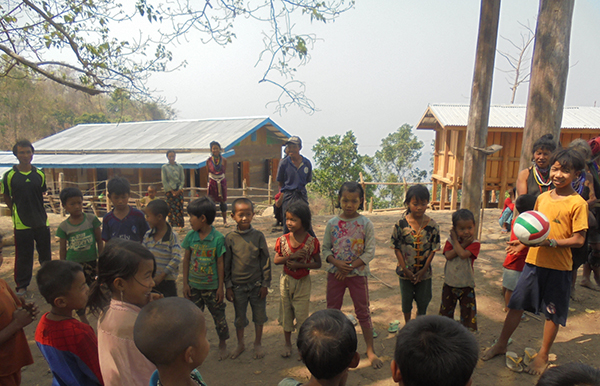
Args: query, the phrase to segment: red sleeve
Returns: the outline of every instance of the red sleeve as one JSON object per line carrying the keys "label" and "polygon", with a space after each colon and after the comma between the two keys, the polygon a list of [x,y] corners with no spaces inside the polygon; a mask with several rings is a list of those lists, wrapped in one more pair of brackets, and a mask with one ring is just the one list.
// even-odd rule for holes
{"label": "red sleeve", "polygon": [[80,358],[90,369],[96,376],[103,385],[102,375],[100,370],[97,338],[92,327],[85,324],[81,323],[73,327],[79,330],[77,335],[77,351],[74,350]]}
{"label": "red sleeve", "polygon": [[319,254],[320,252],[320,243],[316,237],[313,238],[313,240],[314,250],[311,256],[314,256]]}
{"label": "red sleeve", "polygon": [[472,256],[470,257],[474,260],[477,258],[480,251],[480,243],[479,241],[475,241],[473,242],[464,249],[468,251],[471,253]]}
{"label": "red sleeve", "polygon": [[450,240],[447,240],[444,247],[443,252],[444,255],[447,251],[449,251],[453,249],[453,245],[451,244]]}
{"label": "red sleeve", "polygon": [[285,236],[281,236],[278,238],[277,238],[274,250],[275,250],[276,254],[281,256],[281,237],[283,237]]}

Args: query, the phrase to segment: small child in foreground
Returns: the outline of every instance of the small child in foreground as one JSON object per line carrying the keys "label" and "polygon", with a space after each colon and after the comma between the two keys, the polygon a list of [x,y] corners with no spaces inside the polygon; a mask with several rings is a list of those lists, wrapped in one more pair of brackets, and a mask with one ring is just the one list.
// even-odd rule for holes
{"label": "small child in foreground", "polygon": [[88,299],[88,287],[82,266],[72,261],[53,260],[44,263],[37,273],[36,280],[40,293],[51,306],[51,311],[42,316],[36,330],[35,339],[40,350],[48,363],[54,379],[53,384],[62,385],[69,385],[92,386],[103,385],[103,380],[100,369],[98,353],[98,342],[94,330],[88,324],[80,322],[73,318],[73,311],[84,309]]}
{"label": "small child in foreground", "polygon": [[[334,309],[325,309],[313,313],[302,325],[299,331],[297,344],[301,359],[311,373],[311,379],[303,386],[344,386],[347,381],[349,368],[356,368],[360,361],[360,355],[357,351],[357,337],[355,328],[345,315],[341,311]],[[285,378],[277,386],[301,386],[301,383],[291,378]]]}
{"label": "small child in foreground", "polygon": [[596,386],[600,385],[600,370],[584,364],[575,362],[549,368],[539,379],[536,386]]}
{"label": "small child in foreground", "polygon": [[405,325],[397,334],[394,358],[391,363],[392,380],[400,385],[470,386],[472,381],[472,375],[478,360],[479,349],[475,337],[465,328],[449,318],[433,315],[427,315],[418,318]]}
{"label": "small child in foreground", "polygon": [[467,209],[461,209],[453,213],[452,218],[453,227],[450,232],[450,238],[446,242],[443,252],[447,260],[444,269],[445,274],[440,311],[440,315],[453,319],[457,300],[460,305],[460,323],[471,331],[477,331],[477,315],[475,291],[475,283],[473,265],[474,261],[478,256],[480,249],[480,242],[474,239],[476,230],[475,218],[472,212]]}
{"label": "small child in foreground", "polygon": [[[69,217],[60,224],[56,231],[56,235],[60,240],[59,255],[61,260],[74,261],[82,266],[87,285],[90,286],[95,279],[97,270],[97,261],[98,255],[102,252],[104,244],[102,240],[101,229],[101,221],[92,213],[83,213],[83,195],[80,189],[73,187],[64,188],[60,193],[60,199],[63,206]],[[86,314],[85,306],[82,310],[77,310],[77,314],[83,323],[89,324]]]}
{"label": "small child in foreground", "polygon": [[114,177],[107,182],[108,197],[115,208],[103,217],[102,238],[105,242],[113,238],[121,238],[134,241],[141,242],[149,227],[145,219],[144,213],[137,209],[129,206],[130,190],[130,184],[128,180],[122,177]]}
{"label": "small child in foreground", "polygon": [[147,305],[140,311],[134,326],[134,340],[139,351],[158,368],[152,375],[149,386],[206,386],[200,373],[196,368],[202,364],[208,355],[210,348],[206,335],[206,327],[203,312],[190,301],[183,298],[172,297],[157,300]]}

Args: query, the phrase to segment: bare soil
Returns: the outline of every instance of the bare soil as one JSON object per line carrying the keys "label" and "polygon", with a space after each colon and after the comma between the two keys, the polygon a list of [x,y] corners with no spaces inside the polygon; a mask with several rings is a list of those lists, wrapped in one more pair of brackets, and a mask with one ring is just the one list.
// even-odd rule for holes
{"label": "bare soil", "polygon": [[[218,340],[211,317],[207,315],[208,338],[211,344],[211,353],[199,369],[210,386],[240,385],[276,385],[282,378],[291,376],[301,381],[308,379],[308,371],[296,358],[295,350],[291,358],[285,359],[280,356],[283,346],[283,332],[277,321],[279,306],[279,278],[282,267],[273,265],[273,279],[267,303],[268,322],[265,326],[263,340],[267,355],[261,360],[252,359],[252,344],[255,332],[251,325],[246,330],[246,351],[237,359],[218,362]],[[389,246],[390,230],[401,212],[381,212],[367,215],[375,224],[377,243],[376,257],[371,264],[372,277],[369,281],[372,317],[378,336],[375,340],[375,349],[384,362],[384,368],[377,370],[372,369],[364,354],[366,350],[359,327],[359,350],[362,355],[360,366],[350,372],[348,385],[392,386],[389,364],[394,352],[395,335],[387,332],[389,322],[402,319],[398,279],[395,273],[396,260]],[[483,230],[481,254],[475,263],[479,330],[475,335],[483,351],[499,334],[505,316],[501,291],[502,264],[505,256],[504,247],[508,236],[501,233],[497,221],[500,210],[486,210]],[[567,326],[560,330],[552,351],[556,356],[555,364],[579,361],[600,368],[600,314],[599,293],[577,285],[578,302],[572,302]],[[538,377],[511,372],[504,364],[504,356],[485,362],[479,362],[473,376],[473,385],[534,385]],[[51,385],[51,374],[34,341],[35,322],[25,328],[35,363],[23,370],[23,385]],[[514,341],[509,349],[522,355],[525,347],[540,348],[544,316],[529,316],[527,321],[522,323],[513,336]],[[312,271],[311,311],[326,308],[325,300],[326,278],[325,270]],[[427,314],[438,314],[443,280],[443,259],[438,253],[433,263],[433,298]],[[281,231],[272,229],[273,219],[266,215],[254,217],[254,226],[264,232],[271,250]],[[13,284],[12,273],[14,261],[14,247],[6,246],[4,250],[4,264],[0,269],[0,277]],[[444,243],[451,225],[451,211],[428,211],[429,215],[439,223]],[[231,330],[230,351],[236,347],[233,306],[227,305],[227,315]],[[44,313],[50,308],[41,297],[33,282],[29,289],[32,297]],[[314,220],[316,236],[322,238],[328,216],[315,216]],[[10,217],[0,217],[0,229],[3,234],[11,234]],[[52,233],[63,218],[57,215],[50,214]],[[352,302],[347,294],[342,311],[353,314]],[[233,228],[224,228],[219,218],[214,225],[224,234]],[[58,243],[53,243],[53,257],[58,259]],[[36,261],[34,271],[39,267]],[[181,273],[179,282],[181,294]]]}

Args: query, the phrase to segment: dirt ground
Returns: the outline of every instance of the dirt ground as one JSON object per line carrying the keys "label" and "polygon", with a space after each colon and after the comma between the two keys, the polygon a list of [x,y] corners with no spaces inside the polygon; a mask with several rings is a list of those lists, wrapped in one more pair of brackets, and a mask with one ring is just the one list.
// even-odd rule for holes
{"label": "dirt ground", "polygon": [[[282,267],[273,265],[273,279],[267,302],[268,322],[265,326],[263,340],[268,355],[262,360],[252,360],[252,344],[254,332],[252,326],[246,329],[246,351],[238,359],[219,362],[217,358],[218,340],[211,317],[207,318],[208,337],[211,344],[211,352],[200,370],[209,386],[242,385],[276,385],[282,378],[291,376],[301,381],[308,379],[308,370],[294,358],[283,359],[280,355],[283,345],[282,329],[277,323],[279,304],[279,278]],[[387,332],[388,324],[395,319],[402,320],[398,279],[395,273],[395,258],[388,244],[392,227],[401,212],[381,212],[367,215],[375,225],[377,242],[376,258],[371,262],[372,277],[369,281],[372,317],[378,336],[375,340],[375,349],[385,363],[381,370],[372,370],[365,355],[365,347],[359,327],[359,350],[362,356],[360,366],[350,372],[348,385],[393,386],[389,366],[394,351],[395,335]],[[501,294],[502,263],[505,257],[504,246],[508,236],[501,233],[497,221],[499,210],[486,210],[483,230],[481,254],[475,263],[479,329],[476,337],[483,351],[498,336],[505,316]],[[600,368],[600,293],[576,285],[580,301],[572,303],[567,326],[560,330],[552,351],[556,356],[556,364],[578,361]],[[511,372],[506,367],[502,356],[487,362],[479,362],[473,376],[473,385],[535,385],[537,377]],[[25,328],[35,363],[23,370],[23,385],[50,385],[51,377],[48,367],[34,341],[35,322]],[[542,337],[543,317],[528,315],[528,321],[521,324],[513,336],[514,341],[509,349],[522,355],[525,346],[539,349]],[[325,308],[326,273],[323,269],[312,271],[311,312]],[[433,298],[427,314],[438,314],[443,280],[443,259],[439,253],[433,261]],[[264,232],[271,250],[280,231],[272,231],[273,217],[266,215],[255,217],[253,225]],[[12,285],[12,272],[14,261],[14,247],[4,247],[4,264],[0,269],[0,276]],[[429,215],[438,222],[442,231],[442,242],[446,240],[451,224],[449,211],[428,211]],[[233,349],[236,344],[233,322],[234,316],[233,307],[228,303],[227,316],[231,332],[228,348]],[[34,283],[30,287],[33,299],[44,313],[50,308],[41,297]],[[328,216],[316,216],[313,221],[318,238],[322,238]],[[3,234],[10,234],[12,226],[8,217],[0,217],[0,229]],[[342,311],[353,314],[353,306],[347,294]],[[62,217],[50,215],[53,234]],[[223,227],[220,219],[214,225],[225,234],[232,229]],[[58,243],[53,243],[53,257],[58,259]],[[181,273],[178,287],[181,294]]]}

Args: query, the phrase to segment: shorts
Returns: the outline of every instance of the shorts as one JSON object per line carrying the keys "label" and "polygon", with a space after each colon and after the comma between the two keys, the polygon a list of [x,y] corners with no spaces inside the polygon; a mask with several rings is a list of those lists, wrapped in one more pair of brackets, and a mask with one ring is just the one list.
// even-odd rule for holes
{"label": "shorts", "polygon": [[237,329],[243,329],[250,323],[246,316],[248,303],[250,303],[252,311],[252,320],[255,325],[264,325],[268,320],[266,309],[266,298],[260,298],[261,282],[246,284],[238,285],[233,285],[232,289],[234,294],[234,299],[233,301],[235,313],[235,319],[234,324]]}
{"label": "shorts", "polygon": [[311,287],[311,279],[309,274],[299,279],[296,279],[282,272],[280,280],[280,303],[279,322],[282,326],[285,332],[293,332],[295,327],[294,324],[294,318],[296,321],[296,326],[301,326],[304,321],[308,318],[309,310]]}
{"label": "shorts", "polygon": [[588,259],[587,262],[590,266],[592,268],[596,268],[600,267],[600,250],[597,250],[591,249],[588,255]]}
{"label": "shorts", "polygon": [[511,270],[503,267],[503,271],[502,282],[503,287],[507,289],[507,290],[514,291],[515,288],[519,278],[520,277],[522,273],[521,271]]}
{"label": "shorts", "polygon": [[546,318],[557,325],[565,326],[567,321],[572,279],[572,275],[571,271],[561,271],[539,267],[526,263],[520,278],[508,304],[508,308],[518,310],[523,310],[538,314],[542,311]]}
{"label": "shorts", "polygon": [[213,319],[218,336],[221,341],[229,339],[229,330],[227,325],[225,312],[226,306],[224,299],[218,304],[216,300],[216,294],[217,290],[203,290],[194,288],[190,288],[191,295],[190,300],[196,304],[204,313],[205,305],[213,317]]}
{"label": "shorts", "polygon": [[587,232],[587,240],[589,244],[600,244],[600,232],[598,228],[589,228]]}
{"label": "shorts", "polygon": [[432,279],[430,278],[422,281],[414,285],[410,280],[399,278],[402,302],[402,313],[410,313],[412,310],[413,299],[417,305],[417,315],[426,315],[427,309],[432,297]]}
{"label": "shorts", "polygon": [[473,287],[452,287],[444,283],[442,291],[442,297],[440,309],[440,315],[453,319],[457,301],[460,306],[460,322],[463,326],[472,331],[477,331],[477,320],[476,299],[475,292]]}
{"label": "shorts", "polygon": [[585,243],[582,247],[578,248],[571,248],[572,258],[572,271],[576,271],[579,267],[588,261],[588,245],[589,244]]}

